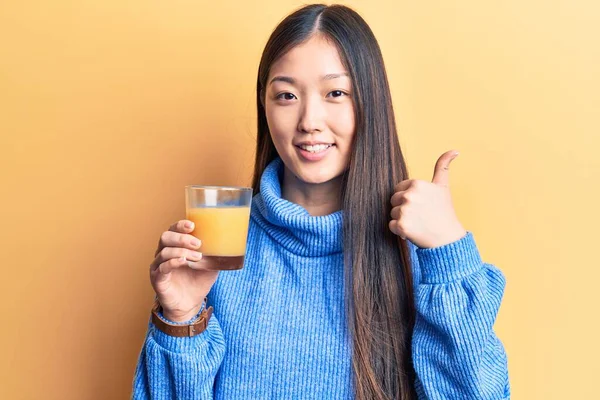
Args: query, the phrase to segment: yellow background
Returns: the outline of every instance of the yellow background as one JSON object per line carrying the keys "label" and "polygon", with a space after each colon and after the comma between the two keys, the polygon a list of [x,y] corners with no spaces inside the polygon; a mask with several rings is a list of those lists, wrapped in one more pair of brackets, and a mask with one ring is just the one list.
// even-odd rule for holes
{"label": "yellow background", "polygon": [[[181,0],[25,1],[0,2],[1,262],[0,399],[128,399],[131,381],[153,298],[147,271],[160,233],[184,214],[183,186],[187,184],[250,184],[255,128],[254,84],[260,54],[272,28],[301,1],[226,2]],[[507,349],[514,399],[592,399],[597,395],[599,262],[596,251],[599,221],[600,6],[594,1],[545,0],[383,1],[347,1],[368,20],[380,42],[387,65],[400,129],[399,135],[413,177],[430,180],[436,157],[452,147],[462,151],[450,169],[453,195],[460,221],[475,234],[483,259],[500,267],[509,280],[496,328]]]}

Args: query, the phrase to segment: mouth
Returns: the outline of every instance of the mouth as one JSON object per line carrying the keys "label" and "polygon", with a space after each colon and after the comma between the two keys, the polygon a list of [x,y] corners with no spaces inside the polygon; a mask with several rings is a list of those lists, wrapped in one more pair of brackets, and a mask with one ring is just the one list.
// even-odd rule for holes
{"label": "mouth", "polygon": [[335,144],[322,143],[318,144],[311,145],[307,144],[304,144],[296,145],[296,147],[300,148],[300,149],[314,154],[322,152],[328,149],[333,146],[335,146]]}
{"label": "mouth", "polygon": [[323,159],[335,146],[335,144],[322,144],[310,145],[302,144],[294,146],[298,149],[298,152],[303,159],[307,161],[319,161]]}

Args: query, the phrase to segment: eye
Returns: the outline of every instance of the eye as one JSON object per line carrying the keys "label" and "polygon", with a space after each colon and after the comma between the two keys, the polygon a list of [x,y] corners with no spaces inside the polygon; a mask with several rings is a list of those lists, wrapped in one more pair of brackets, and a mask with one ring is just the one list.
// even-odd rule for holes
{"label": "eye", "polygon": [[293,100],[295,97],[296,96],[291,93],[287,92],[285,92],[276,96],[276,99],[291,100]]}
{"label": "eye", "polygon": [[335,90],[331,92],[327,96],[332,95],[331,97],[337,98],[338,97],[346,96],[349,95],[345,92],[340,90]]}

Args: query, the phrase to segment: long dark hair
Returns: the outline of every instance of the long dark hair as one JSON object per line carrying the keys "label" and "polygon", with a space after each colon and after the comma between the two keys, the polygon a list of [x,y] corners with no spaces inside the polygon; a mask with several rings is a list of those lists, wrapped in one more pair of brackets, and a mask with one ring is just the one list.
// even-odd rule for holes
{"label": "long dark hair", "polygon": [[399,144],[387,77],[380,48],[369,26],[356,12],[345,6],[316,4],[303,7],[285,18],[276,28],[267,42],[260,63],[257,82],[257,102],[258,123],[256,156],[253,182],[254,194],[259,192],[260,178],[266,166],[278,155],[270,135],[264,107],[264,97],[271,65],[288,51],[317,33],[325,36],[337,46],[341,59],[351,77],[356,127],[349,165],[343,177],[342,200],[343,215],[344,259],[346,275],[348,325],[353,344],[352,362],[354,374],[354,387],[356,398],[361,400],[384,399],[414,399],[414,371],[412,365],[410,344],[415,315],[409,251],[406,243],[388,230],[391,208],[390,201],[395,184],[409,177]]}

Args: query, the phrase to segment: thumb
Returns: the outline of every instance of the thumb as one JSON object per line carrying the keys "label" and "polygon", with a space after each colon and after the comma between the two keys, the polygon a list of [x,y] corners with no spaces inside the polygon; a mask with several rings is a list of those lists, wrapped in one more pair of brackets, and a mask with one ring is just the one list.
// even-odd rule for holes
{"label": "thumb", "polygon": [[432,180],[432,183],[448,187],[449,185],[449,166],[451,162],[459,155],[459,152],[455,150],[450,150],[441,155],[437,161],[435,166],[434,173]]}

